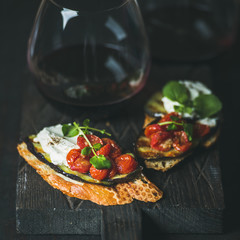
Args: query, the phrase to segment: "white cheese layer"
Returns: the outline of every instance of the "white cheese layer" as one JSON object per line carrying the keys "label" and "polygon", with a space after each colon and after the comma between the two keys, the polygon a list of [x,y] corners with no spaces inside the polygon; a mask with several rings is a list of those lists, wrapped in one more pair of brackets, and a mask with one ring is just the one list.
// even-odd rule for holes
{"label": "white cheese layer", "polygon": [[[202,83],[200,82],[194,82],[186,80],[183,81],[179,81],[179,83],[183,84],[188,90],[190,94],[190,100],[193,100],[201,94],[210,94],[213,92]],[[174,110],[174,106],[179,106],[180,104],[179,102],[173,101],[167,98],[168,97],[164,97],[163,96],[162,101],[165,109],[168,113],[176,111]],[[217,118],[206,118],[202,119],[199,119],[198,122],[202,124],[208,125],[208,126],[212,127],[216,126],[217,120]],[[190,118],[198,117],[194,111],[193,112],[192,114],[184,113],[183,112],[183,117]]]}
{"label": "white cheese layer", "polygon": [[193,100],[197,97],[198,97],[200,93],[203,94],[210,94],[212,93],[211,90],[206,87],[203,83],[199,82],[195,82],[184,80],[186,81],[179,81],[179,83],[183,84],[188,90],[190,92],[190,96],[191,100]]}
{"label": "white cheese layer", "polygon": [[58,165],[63,165],[68,166],[66,159],[66,157],[68,153],[71,149],[78,149],[79,147],[77,144],[77,136],[75,137],[67,138],[69,137],[64,137],[62,131],[62,126],[63,125],[59,124],[58,125],[49,127],[46,127],[37,134],[36,138],[34,138],[34,141],[40,143],[44,151],[50,155],[50,158],[53,164]]}
{"label": "white cheese layer", "polygon": [[218,118],[205,118],[203,119],[199,119],[197,122],[204,125],[209,125],[207,126],[212,127],[216,126]]}

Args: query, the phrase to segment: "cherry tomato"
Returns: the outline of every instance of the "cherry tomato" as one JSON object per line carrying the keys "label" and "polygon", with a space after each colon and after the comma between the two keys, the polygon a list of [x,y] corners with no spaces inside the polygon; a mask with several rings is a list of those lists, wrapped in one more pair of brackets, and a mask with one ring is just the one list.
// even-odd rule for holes
{"label": "cherry tomato", "polygon": [[109,144],[111,145],[111,149],[109,155],[108,155],[111,159],[115,159],[117,157],[121,155],[121,150],[120,148],[115,141],[109,138],[102,138],[103,143],[105,144]]}
{"label": "cherry tomato", "polygon": [[92,165],[90,168],[90,173],[93,178],[101,181],[101,180],[105,179],[108,175],[109,171],[109,169],[97,169]]}
{"label": "cherry tomato", "polygon": [[127,154],[125,154],[118,156],[115,160],[115,161],[117,168],[118,172],[121,174],[126,174],[132,172],[137,168],[138,164],[136,161],[131,155]]}
{"label": "cherry tomato", "polygon": [[85,173],[89,172],[91,165],[91,163],[90,163],[88,158],[82,155],[80,157],[76,159],[74,163],[70,166],[71,170],[80,172],[81,173]]}
{"label": "cherry tomato", "polygon": [[[96,135],[88,134],[86,136],[92,145],[99,143],[103,145],[103,141],[98,137]],[[82,149],[88,146],[88,144],[84,137],[80,136],[79,136],[77,140],[77,143],[80,148],[81,149]]]}
{"label": "cherry tomato", "polygon": [[194,123],[193,133],[194,137],[202,137],[209,133],[210,131],[210,127],[207,125],[202,124],[198,123],[196,123],[195,125]]}
{"label": "cherry tomato", "polygon": [[[179,122],[179,123],[183,122],[182,118],[181,117],[178,113],[174,112],[171,112],[171,113],[164,115],[159,122],[161,123],[164,122],[172,121]],[[162,125],[162,127],[161,125],[162,129],[166,130],[169,125],[168,123],[167,125]],[[177,130],[183,130],[183,127],[182,126],[176,125],[177,126]],[[180,119],[178,120],[177,121],[172,119],[171,117],[176,117]]]}
{"label": "cherry tomato", "polygon": [[160,131],[151,135],[150,140],[150,144],[152,148],[157,150],[165,152],[170,150],[172,147],[172,133],[167,131]]}
{"label": "cherry tomato", "polygon": [[159,122],[173,121],[171,117],[173,116],[174,117],[179,117],[177,118],[181,119],[181,117],[178,113],[174,112],[170,112],[172,113],[169,113],[163,116]]}
{"label": "cherry tomato", "polygon": [[149,125],[145,128],[144,133],[146,137],[150,137],[153,133],[160,131],[162,129],[160,125],[156,124],[152,124],[150,125]]}
{"label": "cherry tomato", "polygon": [[111,150],[111,146],[108,142],[108,144],[104,145],[101,149],[96,152],[97,155],[101,155],[108,156]]}
{"label": "cherry tomato", "polygon": [[177,151],[183,152],[187,151],[191,146],[192,144],[193,143],[189,141],[188,138],[187,134],[183,131],[176,131],[175,133],[174,131],[173,146]]}
{"label": "cherry tomato", "polygon": [[107,178],[111,178],[115,176],[117,173],[117,167],[114,161],[111,160],[111,164],[112,164],[111,168],[110,168],[108,173]]}
{"label": "cherry tomato", "polygon": [[71,149],[67,155],[67,157],[66,157],[68,165],[70,166],[75,162],[77,158],[79,158],[81,154],[81,150],[79,149]]}

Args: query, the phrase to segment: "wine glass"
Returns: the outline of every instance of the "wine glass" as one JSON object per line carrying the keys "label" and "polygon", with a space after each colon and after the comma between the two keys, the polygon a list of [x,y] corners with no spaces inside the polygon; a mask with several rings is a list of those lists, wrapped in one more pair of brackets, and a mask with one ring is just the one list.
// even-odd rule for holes
{"label": "wine glass", "polygon": [[160,0],[139,0],[140,5],[150,41],[153,57],[166,60],[175,60],[192,61],[209,59],[218,55],[228,49],[233,43],[237,32],[238,18],[238,4],[236,0]]}
{"label": "wine glass", "polygon": [[35,21],[30,37],[27,54],[29,67],[32,72],[35,76],[35,81],[40,90],[49,97],[55,100],[65,103],[80,106],[91,106],[106,105],[120,102],[133,96],[137,93],[144,87],[148,74],[150,66],[150,60],[148,42],[140,11],[136,0],[106,0],[102,1],[96,0],[42,0]]}

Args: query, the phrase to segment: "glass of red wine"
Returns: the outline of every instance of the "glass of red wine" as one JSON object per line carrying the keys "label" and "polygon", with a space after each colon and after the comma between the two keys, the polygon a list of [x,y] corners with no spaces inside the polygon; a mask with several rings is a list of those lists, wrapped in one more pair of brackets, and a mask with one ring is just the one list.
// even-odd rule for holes
{"label": "glass of red wine", "polygon": [[236,0],[152,0],[139,0],[151,46],[153,57],[163,60],[194,61],[210,59],[220,54],[229,48],[233,43],[236,36],[238,24],[238,4]]}
{"label": "glass of red wine", "polygon": [[29,40],[28,51],[28,62],[30,70],[35,76],[36,84],[43,93],[53,99],[65,103],[78,106],[92,106],[107,105],[120,102],[133,96],[141,90],[145,84],[149,72],[150,62],[148,43],[140,11],[136,0],[106,0],[102,1],[96,0],[42,0],[35,21]]}

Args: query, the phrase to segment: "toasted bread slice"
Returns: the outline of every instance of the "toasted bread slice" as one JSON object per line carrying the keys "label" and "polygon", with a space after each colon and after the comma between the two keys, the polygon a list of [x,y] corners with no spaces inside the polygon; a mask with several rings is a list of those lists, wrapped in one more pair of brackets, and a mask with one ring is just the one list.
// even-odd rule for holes
{"label": "toasted bread slice", "polygon": [[61,191],[65,194],[71,197],[74,197],[85,200],[89,200],[100,205],[119,205],[131,203],[135,199],[146,202],[155,202],[162,198],[162,191],[160,190],[153,184],[141,173],[141,175],[135,179],[129,182],[125,183],[120,183],[114,186],[110,187],[77,181],[63,175],[55,171],[51,167],[39,160],[29,151],[25,142],[21,142],[17,147],[19,153],[26,161],[30,165],[34,168],[41,177],[53,187]]}

